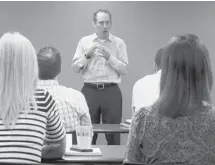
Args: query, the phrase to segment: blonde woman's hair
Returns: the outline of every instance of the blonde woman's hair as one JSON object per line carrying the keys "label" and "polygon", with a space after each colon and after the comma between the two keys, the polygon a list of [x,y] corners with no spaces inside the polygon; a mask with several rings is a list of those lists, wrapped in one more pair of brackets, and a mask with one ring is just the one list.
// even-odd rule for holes
{"label": "blonde woman's hair", "polygon": [[27,114],[32,108],[35,109],[37,108],[36,101],[34,95],[35,88],[36,86],[36,82],[38,78],[38,67],[36,53],[34,48],[30,41],[22,35],[16,32],[14,33],[6,33],[1,37],[0,42],[0,102],[0,117],[5,126],[11,128],[15,125],[20,113],[24,113]]}
{"label": "blonde woman's hair", "polygon": [[206,47],[200,40],[198,37],[192,34],[185,34],[173,38],[166,46],[163,50],[162,59],[162,71],[160,85],[160,96],[153,106],[154,108],[158,110],[158,114],[162,116],[166,116],[172,118],[176,118],[180,116],[186,116],[194,114],[196,111],[200,111],[204,106],[205,102],[211,105],[211,92],[213,83],[213,79],[208,51]]}

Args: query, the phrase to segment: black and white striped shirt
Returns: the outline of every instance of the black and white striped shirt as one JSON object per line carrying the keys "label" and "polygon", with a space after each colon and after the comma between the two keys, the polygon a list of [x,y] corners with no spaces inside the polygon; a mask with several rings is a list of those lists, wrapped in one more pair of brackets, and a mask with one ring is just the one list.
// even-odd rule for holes
{"label": "black and white striped shirt", "polygon": [[44,140],[44,139],[49,142],[57,142],[61,140],[65,137],[65,131],[61,122],[60,117],[58,111],[55,107],[55,102],[52,97],[49,93],[42,90],[36,90],[35,95],[38,108],[39,109],[30,111],[27,115],[23,113],[21,113],[13,129],[6,129],[1,118],[0,121],[0,162],[31,163],[41,163],[41,152]]}

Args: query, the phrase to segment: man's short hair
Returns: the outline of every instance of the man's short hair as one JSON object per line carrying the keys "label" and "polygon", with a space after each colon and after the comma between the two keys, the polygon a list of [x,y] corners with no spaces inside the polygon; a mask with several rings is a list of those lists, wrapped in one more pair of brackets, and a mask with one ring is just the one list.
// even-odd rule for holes
{"label": "man's short hair", "polygon": [[61,71],[61,58],[60,53],[57,49],[53,47],[48,46],[43,48],[42,48],[38,51],[37,56],[39,68],[39,78],[42,80],[47,80],[54,79]]}
{"label": "man's short hair", "polygon": [[162,48],[160,48],[157,52],[155,58],[155,64],[158,70],[161,69],[161,65],[162,53]]}
{"label": "man's short hair", "polygon": [[107,10],[103,9],[100,9],[98,10],[95,12],[94,11],[93,17],[93,21],[96,22],[97,22],[97,14],[100,12],[104,13],[109,14],[110,18],[110,22],[112,19],[111,13]]}

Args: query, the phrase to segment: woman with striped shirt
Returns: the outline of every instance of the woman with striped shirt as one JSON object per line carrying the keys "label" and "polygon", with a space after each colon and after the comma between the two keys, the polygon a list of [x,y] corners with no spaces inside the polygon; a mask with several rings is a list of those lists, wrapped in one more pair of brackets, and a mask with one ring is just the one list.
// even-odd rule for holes
{"label": "woman with striped shirt", "polygon": [[0,40],[0,114],[0,162],[29,163],[41,163],[41,157],[48,158],[61,158],[65,151],[65,131],[59,117],[58,111],[55,107],[55,102],[50,94],[42,90],[37,90],[35,89],[38,76],[38,67],[36,54],[35,50],[30,41],[19,33],[5,33]]}

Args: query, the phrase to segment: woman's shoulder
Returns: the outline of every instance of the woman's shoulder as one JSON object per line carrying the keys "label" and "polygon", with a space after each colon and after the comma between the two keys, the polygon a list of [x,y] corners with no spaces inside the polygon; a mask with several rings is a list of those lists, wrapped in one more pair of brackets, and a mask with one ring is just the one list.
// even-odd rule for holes
{"label": "woman's shoulder", "polygon": [[209,108],[201,113],[201,117],[207,119],[208,120],[215,121],[215,107],[214,106],[210,106]]}
{"label": "woman's shoulder", "polygon": [[142,108],[136,111],[135,112],[133,116],[133,119],[137,120],[141,120],[142,118],[146,118],[144,117],[149,114],[150,110],[150,108],[148,107],[142,107]]}
{"label": "woman's shoulder", "polygon": [[199,113],[197,113],[191,116],[185,117],[179,117],[175,119],[173,119],[169,117],[164,117],[166,116],[160,117],[157,112],[157,111],[150,106],[151,107],[144,107],[137,111],[135,113],[133,117],[133,122],[137,124],[140,123],[144,122],[147,118],[148,123],[150,121],[157,123],[158,121],[161,122],[163,121],[168,122],[166,121],[173,123],[177,123],[186,122],[184,121],[188,119],[191,120],[207,120],[214,121],[215,123],[215,108],[214,106],[210,106],[206,107]]}
{"label": "woman's shoulder", "polygon": [[144,127],[144,125],[145,125],[147,121],[151,120],[156,121],[157,119],[157,117],[154,112],[153,112],[151,107],[142,107],[142,108],[135,112],[135,114],[133,116],[132,123],[138,127]]}
{"label": "woman's shoulder", "polygon": [[52,96],[48,91],[41,89],[36,89],[35,92],[36,101],[39,112],[40,110],[48,112],[50,109],[51,108],[54,106],[55,106],[55,101]]}
{"label": "woman's shoulder", "polygon": [[34,92],[34,94],[36,97],[37,98],[45,97],[46,93],[47,93],[47,91],[43,89],[36,89]]}
{"label": "woman's shoulder", "polygon": [[47,98],[52,97],[48,91],[43,89],[36,89],[34,93],[35,96],[37,101],[39,100],[42,101],[40,100],[45,100],[46,102]]}
{"label": "woman's shoulder", "polygon": [[136,119],[136,121],[145,120],[147,117],[147,120],[152,118],[154,120],[158,119],[157,113],[156,112],[153,108],[152,106],[147,106],[149,107],[143,107],[136,111],[133,117],[135,121]]}

